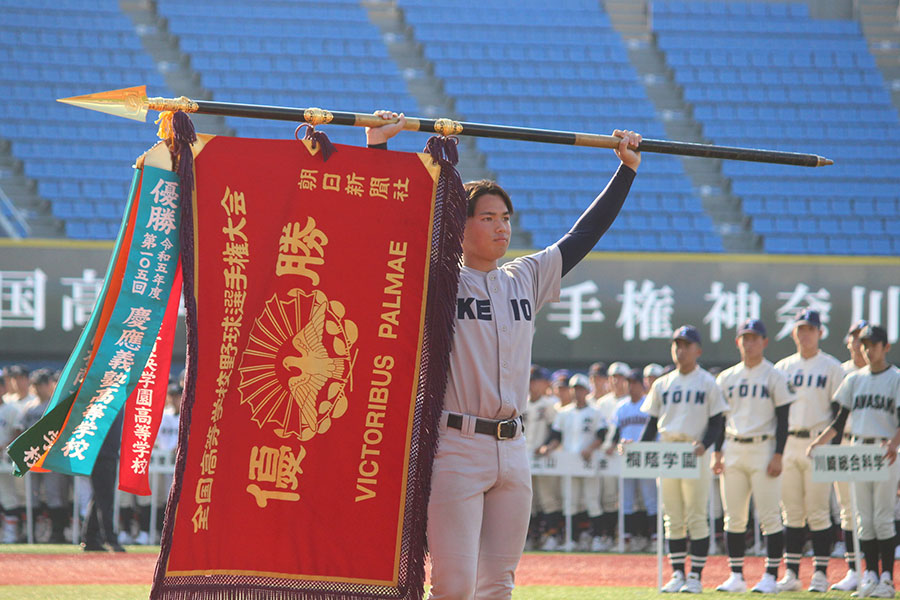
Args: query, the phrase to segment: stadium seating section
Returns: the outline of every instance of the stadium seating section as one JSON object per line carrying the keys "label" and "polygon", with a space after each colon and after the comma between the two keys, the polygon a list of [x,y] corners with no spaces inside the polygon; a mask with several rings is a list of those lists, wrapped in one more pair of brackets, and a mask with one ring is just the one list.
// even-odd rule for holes
{"label": "stadium seating section", "polygon": [[0,136],[11,142],[13,154],[23,161],[25,174],[37,181],[39,195],[51,201],[53,214],[65,222],[65,236],[76,239],[110,239],[117,234],[131,178],[129,166],[139,154],[153,144],[155,129],[152,125],[141,127],[127,121],[57,103],[55,99],[145,83],[158,95],[171,94],[149,55],[143,50],[129,18],[124,15],[115,0],[0,0],[0,86],[3,90],[3,101],[0,105]]}
{"label": "stadium seating section", "polygon": [[653,2],[652,23],[659,45],[706,135],[713,143],[816,153],[834,159],[834,166],[811,169],[752,163],[724,162],[722,172],[732,180],[732,192],[742,199],[744,213],[751,217],[754,231],[762,236],[766,252],[780,253],[900,255],[900,169],[900,125],[896,111],[857,22],[812,20],[806,3],[692,2],[666,0]]}
{"label": "stadium seating section", "polygon": [[[627,56],[626,47],[597,0],[566,0],[555,2],[551,11],[539,0],[517,1],[515,11],[502,8],[503,3],[480,0],[455,1],[454,25],[449,27],[442,11],[436,11],[429,0],[397,0],[408,21],[460,114],[469,121],[609,134],[616,128],[639,130],[645,137],[664,138],[663,127]],[[619,163],[611,151],[479,138],[477,145],[487,156],[487,164],[513,198],[521,228],[531,232],[533,246],[540,247],[554,242],[566,232],[606,183]],[[722,251],[722,243],[678,159],[658,155],[644,158],[645,164],[618,219],[599,244],[597,249],[619,251]]]}
{"label": "stadium seating section", "polygon": [[[835,159],[836,165],[821,170],[726,161],[722,169],[769,253],[900,254],[900,177],[895,166],[900,156],[900,122],[857,22],[812,19],[805,3],[659,0],[652,3],[652,29],[696,119],[713,143],[818,153]],[[6,92],[0,108],[0,131],[65,226],[68,238],[111,239],[118,229],[129,180],[126,166],[153,142],[154,129],[52,102],[57,98],[146,83],[151,95],[172,95],[116,0],[0,0],[0,83]],[[503,2],[496,0],[454,0],[452,25],[432,0],[397,0],[397,5],[463,120],[601,133],[627,127],[653,138],[664,138],[663,126],[627,56],[626,47],[597,0],[557,0],[550,11],[542,0]],[[380,107],[421,115],[380,34],[358,1],[212,0],[158,0],[155,5],[216,100],[368,112]],[[517,226],[528,233],[535,248],[558,240],[603,187],[618,163],[611,151],[478,138],[476,144],[516,204]],[[722,252],[722,241],[677,157],[648,154],[623,211],[598,248],[602,250]],[[292,138],[294,124],[228,117],[226,121],[241,137]],[[335,143],[362,144],[361,130],[329,126],[325,130]],[[421,151],[428,135],[405,133],[390,144],[395,150]]]}

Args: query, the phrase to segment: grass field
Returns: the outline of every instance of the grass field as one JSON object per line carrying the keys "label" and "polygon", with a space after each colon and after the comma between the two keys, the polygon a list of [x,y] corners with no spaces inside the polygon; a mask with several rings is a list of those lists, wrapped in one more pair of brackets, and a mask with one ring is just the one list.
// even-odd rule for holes
{"label": "grass field", "polygon": [[[128,546],[127,554],[92,553],[83,557],[79,547],[71,545],[24,545],[0,545],[0,600],[146,600],[149,596],[152,571],[159,546]],[[548,579],[535,579],[535,569],[548,568],[560,585],[521,584],[513,593],[513,600],[646,600],[660,597],[656,590],[655,557],[634,555],[570,555],[527,553],[520,565],[521,582],[544,582]],[[723,557],[712,557],[713,563],[704,574],[705,594],[723,600],[745,597],[749,594],[727,594],[713,591],[727,569]],[[850,592],[831,592],[815,595],[805,592],[778,594],[778,600],[808,600],[812,598],[849,600]],[[762,569],[761,558],[751,558],[746,579],[751,586],[756,581]],[[106,580],[131,568],[138,576],[123,581],[147,583],[96,583],[97,579]],[[4,584],[13,580],[11,571],[25,565],[31,566],[30,556],[34,556],[33,573],[29,570],[27,579],[20,576],[15,580],[17,585]],[[844,571],[837,571],[838,563],[829,569],[833,580],[842,576]],[[800,572],[807,578],[811,567],[808,562],[804,562]],[[572,585],[578,582],[606,582],[603,586]],[[80,576],[91,583],[76,584]]]}

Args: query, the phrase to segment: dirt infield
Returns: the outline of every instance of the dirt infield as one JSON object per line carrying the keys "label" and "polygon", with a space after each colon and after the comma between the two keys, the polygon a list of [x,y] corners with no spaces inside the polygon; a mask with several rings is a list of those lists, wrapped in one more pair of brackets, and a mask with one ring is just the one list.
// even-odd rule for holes
{"label": "dirt infield", "polygon": [[[89,554],[0,554],[0,585],[55,584],[151,584],[157,558],[155,554],[128,553],[124,554],[93,553]],[[524,555],[516,574],[516,585],[585,586],[623,586],[650,587],[656,584],[656,556],[647,555],[579,554],[557,554],[535,553]],[[704,573],[704,584],[710,588],[726,578],[728,569],[725,557],[715,556],[710,558]],[[745,567],[745,574],[748,582],[754,583],[763,573],[763,557],[747,557]],[[833,582],[840,580],[847,571],[844,561],[833,559],[829,569],[829,579]],[[807,586],[811,570],[810,559],[804,559],[801,569],[801,578]],[[664,576],[669,577],[670,570],[665,566]]]}

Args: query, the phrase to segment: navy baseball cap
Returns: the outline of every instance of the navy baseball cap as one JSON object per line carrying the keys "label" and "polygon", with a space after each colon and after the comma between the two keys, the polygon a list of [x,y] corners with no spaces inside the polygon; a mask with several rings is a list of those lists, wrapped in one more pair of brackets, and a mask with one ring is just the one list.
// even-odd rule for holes
{"label": "navy baseball cap", "polygon": [[873,343],[877,343],[888,344],[888,338],[886,330],[879,326],[868,324],[861,330],[859,338],[861,340],[867,340]]}
{"label": "navy baseball cap", "polygon": [[862,330],[869,324],[867,320],[861,319],[851,325],[848,331],[847,335],[850,336]]}
{"label": "navy baseball cap", "polygon": [[819,312],[811,309],[805,309],[796,315],[794,326],[805,324],[811,325],[817,328],[821,328],[821,321]]}
{"label": "navy baseball cap", "polygon": [[607,376],[608,366],[603,362],[596,362],[589,366],[588,376]]}
{"label": "navy baseball cap", "polygon": [[743,323],[737,332],[736,337],[739,337],[746,333],[755,333],[767,339],[767,334],[766,329],[762,321],[758,319],[749,319]]}
{"label": "navy baseball cap", "polygon": [[539,380],[545,380],[549,381],[551,377],[550,372],[548,369],[541,367],[537,365],[532,365],[530,372],[530,381]]}
{"label": "navy baseball cap", "polygon": [[566,369],[560,369],[553,372],[551,376],[551,380],[554,385],[559,385],[563,386],[568,387],[568,381],[571,375],[570,371]]}
{"label": "navy baseball cap", "polygon": [[684,325],[676,330],[673,334],[672,339],[675,340],[681,339],[693,343],[701,345],[701,337],[699,331],[693,325]]}
{"label": "navy baseball cap", "polygon": [[643,382],[643,373],[641,369],[634,368],[630,371],[627,377],[628,381],[634,381]]}

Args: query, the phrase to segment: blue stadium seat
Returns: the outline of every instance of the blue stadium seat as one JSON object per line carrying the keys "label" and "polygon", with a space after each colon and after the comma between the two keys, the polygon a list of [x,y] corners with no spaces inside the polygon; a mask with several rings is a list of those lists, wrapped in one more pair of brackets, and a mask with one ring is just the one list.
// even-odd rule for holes
{"label": "blue stadium seat", "polygon": [[[851,145],[834,145],[831,140],[856,136],[884,138],[880,160],[896,154],[900,140],[900,123],[878,68],[856,21],[811,19],[807,2],[729,2],[697,0],[672,9],[670,2],[653,2],[653,29],[688,103],[694,105],[693,115],[707,137],[721,144],[819,153],[835,160],[835,165],[824,169],[802,170],[764,165],[725,163],[722,174],[731,179],[731,192],[741,198],[744,212],[753,218],[753,230],[763,236],[766,251],[855,254],[895,252],[893,241],[897,230],[886,225],[886,215],[895,215],[900,208],[900,172],[892,165],[873,165],[870,155]],[[864,223],[871,233],[870,242],[853,241],[849,235]],[[798,231],[818,231],[801,242],[787,236]]]}

